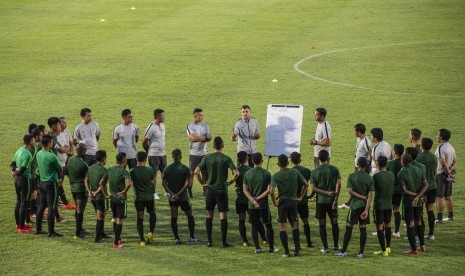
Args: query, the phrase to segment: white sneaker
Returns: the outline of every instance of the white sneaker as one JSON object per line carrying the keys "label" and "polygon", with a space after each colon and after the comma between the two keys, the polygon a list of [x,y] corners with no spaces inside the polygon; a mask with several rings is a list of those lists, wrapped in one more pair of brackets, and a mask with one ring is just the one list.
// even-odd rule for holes
{"label": "white sneaker", "polygon": [[348,209],[351,207],[347,206],[344,202],[344,204],[338,206],[338,209]]}
{"label": "white sneaker", "polygon": [[426,238],[424,239],[433,240],[435,239],[434,235],[429,235],[424,237]]}
{"label": "white sneaker", "polygon": [[154,200],[159,200],[160,198],[157,193],[154,193],[153,196],[154,196]]}
{"label": "white sneaker", "polygon": [[395,232],[391,235],[394,237],[400,238],[400,232]]}
{"label": "white sneaker", "polygon": [[447,217],[442,220],[444,221],[454,221],[454,219],[452,218]]}
{"label": "white sneaker", "polygon": [[373,237],[374,236],[377,236],[377,232],[372,232]]}

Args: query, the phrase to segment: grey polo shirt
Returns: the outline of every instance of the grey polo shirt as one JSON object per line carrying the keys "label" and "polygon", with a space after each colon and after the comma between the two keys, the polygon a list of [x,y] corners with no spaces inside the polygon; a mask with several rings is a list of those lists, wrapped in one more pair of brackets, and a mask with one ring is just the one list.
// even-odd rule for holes
{"label": "grey polo shirt", "polygon": [[244,151],[248,154],[252,154],[257,152],[255,134],[259,132],[259,128],[257,120],[251,117],[246,121],[242,118],[238,120],[235,124],[233,132],[238,136],[237,152]]}
{"label": "grey polo shirt", "polygon": [[[198,124],[196,124],[193,122],[187,126],[187,135],[189,135],[193,133],[198,136],[204,136],[208,134],[211,134],[208,126],[202,122]],[[190,155],[199,156],[203,156],[207,154],[208,153],[207,144],[206,142],[190,142]]]}
{"label": "grey polo shirt", "polygon": [[162,122],[158,125],[154,122],[152,122],[147,128],[145,134],[145,138],[149,139],[149,143],[148,156],[165,156],[166,154],[165,141],[165,135],[166,131],[165,126]]}
{"label": "grey polo shirt", "polygon": [[[445,142],[437,147],[435,154],[438,159],[442,158],[444,159],[447,166],[450,167],[455,159],[456,159],[456,155],[455,150],[449,142]],[[437,170],[437,174],[440,174],[444,172],[443,168],[440,162],[438,162]]]}
{"label": "grey polo shirt", "polygon": [[127,159],[132,159],[136,158],[137,150],[136,141],[136,137],[139,137],[139,127],[135,124],[132,123],[127,125],[120,124],[114,129],[113,136],[113,140],[117,140],[116,147],[118,153],[122,152],[126,153]]}
{"label": "grey polo shirt", "polygon": [[369,140],[366,135],[363,139],[361,139],[357,137],[356,147],[355,156],[355,167],[357,167],[357,162],[360,157],[364,157],[368,158],[368,154],[371,150],[372,149],[370,140]]}
{"label": "grey polo shirt", "polygon": [[99,124],[94,121],[92,121],[87,124],[85,124],[82,122],[77,125],[74,130],[73,139],[77,139],[78,143],[83,143],[87,146],[86,154],[91,155],[95,155],[98,150],[98,146],[97,137],[100,136],[100,131]]}

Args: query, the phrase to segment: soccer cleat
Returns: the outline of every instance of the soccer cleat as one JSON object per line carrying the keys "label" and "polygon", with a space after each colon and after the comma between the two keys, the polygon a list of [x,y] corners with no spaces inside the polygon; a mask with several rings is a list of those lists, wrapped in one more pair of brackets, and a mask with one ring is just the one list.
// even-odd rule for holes
{"label": "soccer cleat", "polygon": [[391,254],[391,249],[392,248],[388,247],[387,246],[386,251],[388,254]]}
{"label": "soccer cleat", "polygon": [[442,220],[444,221],[450,221],[451,222],[455,220],[452,218],[447,217]]}
{"label": "soccer cleat", "polygon": [[56,232],[52,233],[49,233],[48,236],[50,238],[62,237],[63,235]]}
{"label": "soccer cleat", "polygon": [[413,250],[411,249],[403,252],[405,253],[403,254],[410,255],[418,255],[418,251],[417,250]]}
{"label": "soccer cleat", "polygon": [[34,213],[29,213],[29,217],[32,218],[36,218],[36,214]]}
{"label": "soccer cleat", "polygon": [[258,254],[259,253],[261,253],[261,248],[256,248],[254,252]]}
{"label": "soccer cleat", "polygon": [[76,240],[81,239],[85,239],[86,236],[85,235],[82,231],[79,235],[74,235],[73,239]]}
{"label": "soccer cleat", "polygon": [[425,245],[421,246],[420,245],[419,252],[426,253],[427,252],[426,247]]}
{"label": "soccer cleat", "polygon": [[363,253],[359,253],[358,255],[357,253],[357,258],[362,259],[364,258],[364,254]]}
{"label": "soccer cleat", "polygon": [[270,248],[268,252],[271,253],[275,253],[279,252],[279,249],[274,248]]}
{"label": "soccer cleat", "polygon": [[114,244],[113,242],[113,247],[114,249],[118,249],[124,246],[123,245],[123,244],[118,242],[118,244]]}
{"label": "soccer cleat", "polygon": [[343,257],[343,258],[348,256],[346,252],[339,252],[334,255],[338,257]]}
{"label": "soccer cleat", "polygon": [[301,255],[300,251],[296,250],[294,253],[295,258],[296,257],[301,256]]}
{"label": "soccer cleat", "polygon": [[375,255],[380,255],[381,257],[381,255],[385,257],[388,257],[389,254],[387,250],[385,251],[379,250],[381,251],[374,252]]}
{"label": "soccer cleat", "polygon": [[429,240],[434,240],[435,239],[434,235],[429,235],[424,237]]}
{"label": "soccer cleat", "polygon": [[139,245],[142,247],[146,246],[145,245],[145,241],[140,241]]}
{"label": "soccer cleat", "polygon": [[443,224],[443,220],[435,220],[435,224]]}
{"label": "soccer cleat", "polygon": [[391,235],[394,237],[400,238],[400,232],[395,232]]}
{"label": "soccer cleat", "polygon": [[31,233],[32,231],[29,227],[26,226],[22,229],[18,229],[18,233],[21,233],[26,234]]}
{"label": "soccer cleat", "polygon": [[175,244],[178,245],[182,244],[182,241],[179,239],[175,239]]}
{"label": "soccer cleat", "polygon": [[48,234],[48,232],[40,230],[37,230],[35,234],[38,235],[43,235]]}
{"label": "soccer cleat", "polygon": [[230,247],[230,244],[226,242],[223,242],[221,245],[222,248],[225,248]]}
{"label": "soccer cleat", "polygon": [[374,236],[377,236],[377,232],[372,232],[373,237]]}
{"label": "soccer cleat", "polygon": [[212,242],[210,241],[206,243],[206,247],[212,247]]}
{"label": "soccer cleat", "polygon": [[151,244],[153,240],[153,234],[154,233],[150,232],[148,233],[147,234],[147,244]]}
{"label": "soccer cleat", "polygon": [[343,249],[338,245],[335,245],[334,248],[335,251]]}
{"label": "soccer cleat", "polygon": [[349,209],[350,207],[344,203],[344,204],[338,206],[338,209]]}
{"label": "soccer cleat", "polygon": [[20,228],[20,226],[18,225],[16,225],[16,230],[19,230]]}
{"label": "soccer cleat", "polygon": [[198,242],[198,239],[194,237],[190,237],[189,242],[193,243]]}
{"label": "soccer cleat", "polygon": [[59,216],[57,217],[56,218],[56,222],[59,223],[66,223],[67,221],[63,216]]}
{"label": "soccer cleat", "polygon": [[286,258],[290,257],[290,254],[286,253],[285,253],[281,255],[282,257]]}
{"label": "soccer cleat", "polygon": [[63,206],[63,208],[68,210],[72,210],[76,209],[76,207],[74,204],[70,203],[67,203],[69,204]]}
{"label": "soccer cleat", "polygon": [[243,247],[247,247],[251,245],[250,244],[249,242],[244,242],[242,243]]}
{"label": "soccer cleat", "polygon": [[306,247],[309,248],[313,248],[316,246],[311,242],[309,243],[307,243]]}
{"label": "soccer cleat", "polygon": [[325,254],[329,254],[330,252],[330,250],[328,249],[321,249],[320,252]]}

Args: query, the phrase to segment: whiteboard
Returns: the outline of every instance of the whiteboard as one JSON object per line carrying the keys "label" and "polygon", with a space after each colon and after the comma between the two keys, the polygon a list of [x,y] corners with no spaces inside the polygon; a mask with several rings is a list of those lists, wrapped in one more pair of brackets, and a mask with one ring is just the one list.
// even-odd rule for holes
{"label": "whiteboard", "polygon": [[300,152],[303,112],[303,105],[297,105],[275,104],[269,104],[267,111],[266,129],[265,148],[265,156],[274,157],[284,154],[289,157],[293,151]]}

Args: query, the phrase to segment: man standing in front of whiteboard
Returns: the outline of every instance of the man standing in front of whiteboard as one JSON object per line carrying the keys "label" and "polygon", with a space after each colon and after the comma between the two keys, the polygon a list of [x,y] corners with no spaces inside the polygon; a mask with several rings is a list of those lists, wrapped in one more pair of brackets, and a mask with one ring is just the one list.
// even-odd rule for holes
{"label": "man standing in front of whiteboard", "polygon": [[260,137],[260,133],[258,123],[255,118],[251,117],[250,108],[248,105],[243,105],[241,109],[242,117],[235,123],[231,137],[233,141],[236,141],[236,138],[238,138],[237,152],[244,151],[247,153],[250,167],[254,167],[252,160],[252,154],[257,152],[256,146],[256,142]]}
{"label": "man standing in front of whiteboard", "polygon": [[310,145],[314,146],[314,167],[317,168],[320,163],[318,157],[319,152],[324,149],[329,153],[329,158],[331,155],[331,128],[329,122],[327,122],[326,117],[327,112],[325,108],[318,107],[320,108],[316,108],[315,115],[314,114],[315,119],[318,123],[315,134],[315,137],[310,140]]}

